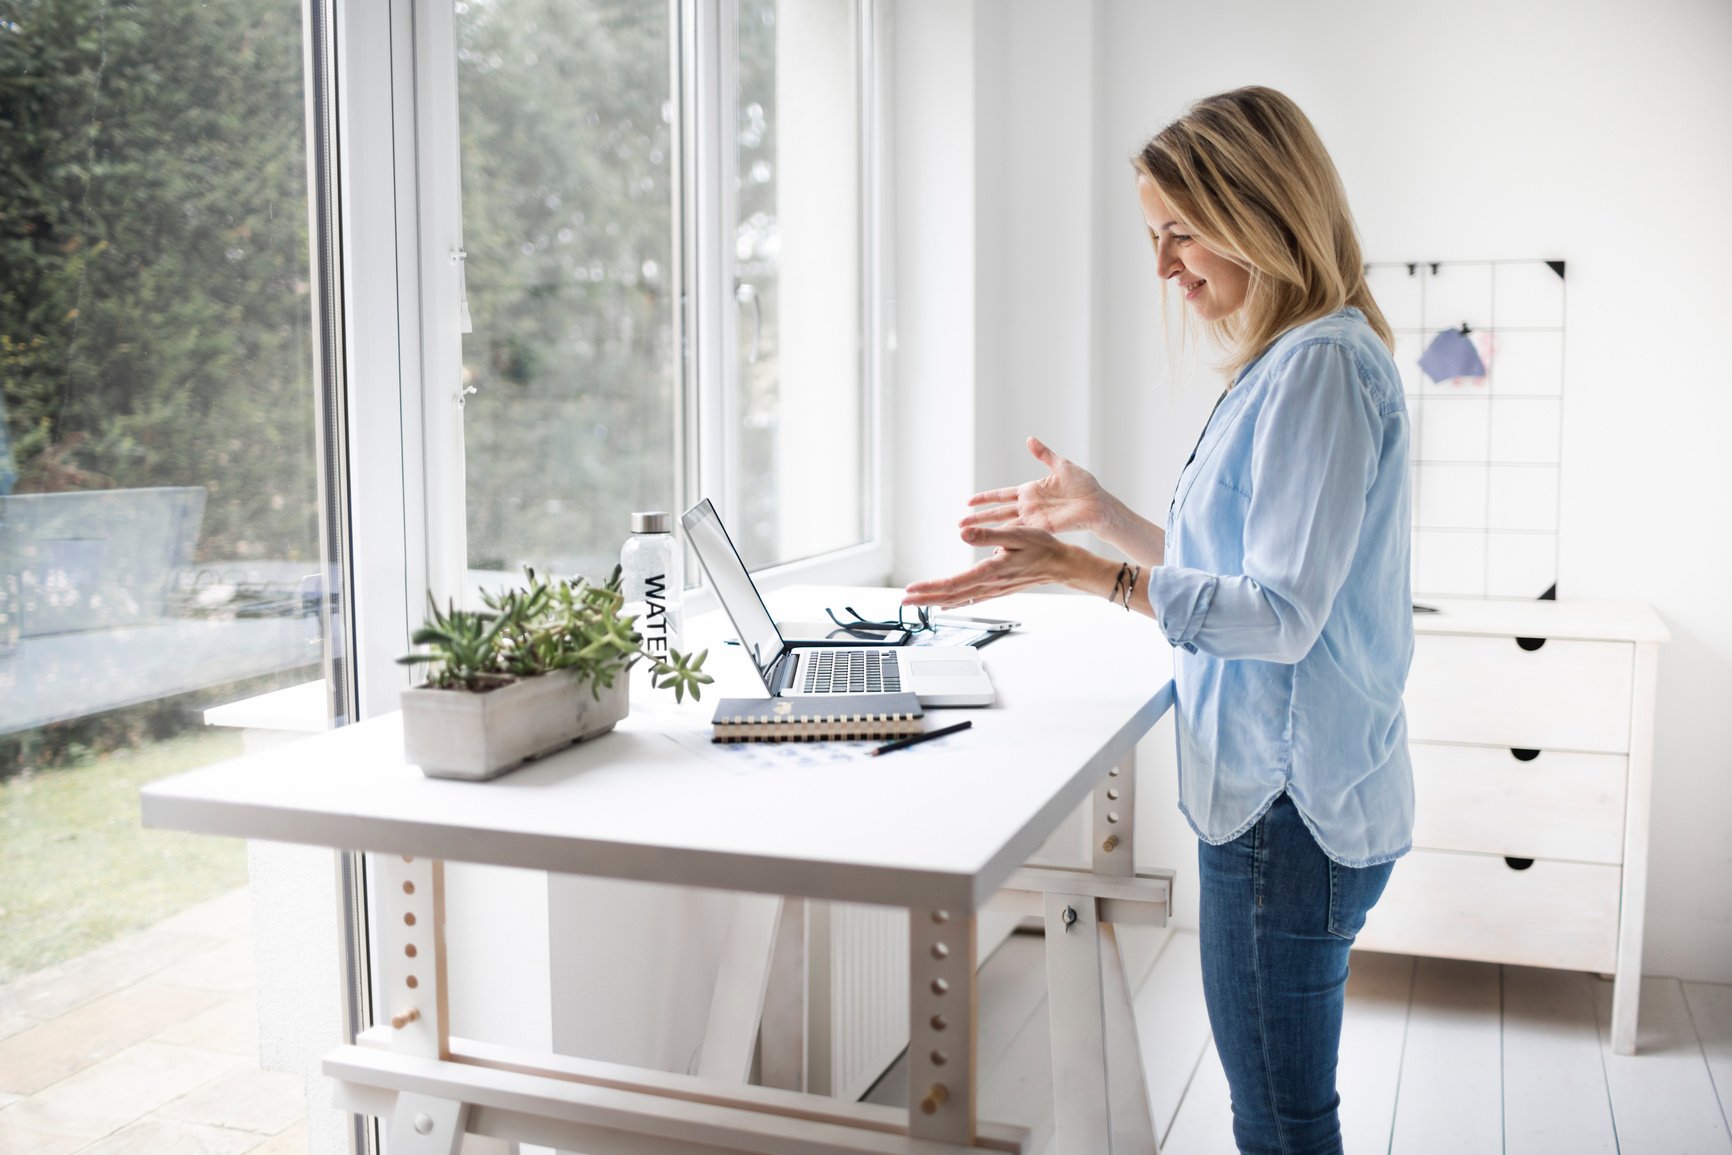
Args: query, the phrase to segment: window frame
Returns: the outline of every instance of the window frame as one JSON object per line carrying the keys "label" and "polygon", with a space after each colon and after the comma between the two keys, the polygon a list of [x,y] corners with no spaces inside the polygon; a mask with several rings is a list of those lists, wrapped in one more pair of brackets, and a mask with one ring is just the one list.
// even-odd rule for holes
{"label": "window frame", "polygon": [[[696,69],[697,83],[683,85],[682,160],[698,169],[687,178],[684,267],[697,269],[700,304],[688,310],[685,390],[702,446],[684,465],[701,483],[700,489],[681,488],[682,500],[688,506],[704,495],[718,496],[724,509],[739,509],[735,466],[723,431],[737,426],[737,327],[733,311],[734,256],[732,222],[737,218],[734,131],[738,87],[736,21],[737,7],[728,0],[685,0],[681,5],[685,68]],[[862,542],[805,558],[791,559],[754,571],[754,580],[762,590],[795,584],[884,584],[892,572],[889,469],[888,355],[892,348],[892,253],[888,140],[892,6],[879,0],[854,0],[857,73],[856,111],[860,158],[860,366],[864,435],[862,461],[868,475],[862,489],[868,503]],[[702,583],[688,594],[688,609],[699,612],[716,606],[707,578],[696,565],[688,567],[688,583],[695,577]],[[709,92],[712,115],[703,119],[695,107],[699,92]]]}
{"label": "window frame", "polygon": [[418,479],[424,474],[423,439],[409,434],[422,423],[421,285],[416,262],[417,204],[414,194],[415,152],[397,143],[413,137],[414,103],[411,5],[401,1],[379,5],[364,0],[327,0],[339,9],[339,179],[344,256],[346,414],[350,431],[348,510],[358,719],[393,711],[409,674],[394,661],[404,650],[428,588],[426,495]]}
{"label": "window frame", "polygon": [[[427,589],[440,598],[468,596],[462,421],[456,398],[462,361],[462,228],[454,11],[449,3],[393,3],[391,60],[412,60],[413,85],[394,80],[396,160],[391,177],[397,198],[398,271],[418,267],[420,276],[398,276],[398,317],[419,324],[418,344],[405,323],[396,356],[402,377],[400,438],[403,491],[395,505],[404,515],[402,566],[408,590]],[[735,470],[725,436],[735,410],[732,228],[736,64],[732,0],[670,0],[670,77],[676,89],[675,317],[682,354],[677,392],[675,485],[682,508],[708,493],[733,508]],[[861,377],[867,471],[864,540],[840,550],[765,567],[755,576],[765,589],[797,582],[882,583],[891,570],[884,372],[889,254],[885,125],[888,6],[876,0],[853,0],[856,6],[861,155]],[[700,612],[715,605],[706,583],[688,591],[689,610]],[[375,179],[382,178],[383,157],[370,160]],[[404,141],[413,141],[413,159],[402,164]],[[701,567],[690,566],[687,582],[701,582]],[[410,593],[407,609],[411,617],[422,603]]]}
{"label": "window frame", "polygon": [[[411,675],[396,661],[423,614],[429,592],[441,598],[468,594],[462,423],[455,403],[461,365],[462,244],[454,12],[449,0],[307,0],[307,52],[318,29],[334,89],[335,276],[341,293],[338,402],[347,431],[340,448],[348,486],[334,512],[345,551],[338,572],[349,633],[350,721],[394,711]],[[730,493],[721,434],[735,339],[731,220],[735,71],[731,0],[670,0],[670,73],[676,86],[678,202],[674,219],[680,349],[676,491],[687,505],[706,493]],[[754,575],[763,589],[796,583],[883,584],[892,568],[889,371],[893,355],[889,114],[891,6],[886,0],[856,0],[861,158],[861,381],[865,424],[865,541],[836,551],[767,567]],[[365,857],[345,855],[337,904],[347,949],[343,993],[351,1031],[370,1020]],[[687,591],[689,613],[715,608],[707,584]],[[377,1150],[377,1129],[363,1125],[351,1136],[356,1150]]]}

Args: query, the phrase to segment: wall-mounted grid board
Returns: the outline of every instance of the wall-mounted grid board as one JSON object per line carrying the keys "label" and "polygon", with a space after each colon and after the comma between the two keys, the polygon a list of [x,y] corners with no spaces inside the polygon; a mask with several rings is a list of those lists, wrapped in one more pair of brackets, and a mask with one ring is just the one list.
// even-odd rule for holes
{"label": "wall-mounted grid board", "polygon": [[[1395,333],[1395,358],[1401,372],[1411,422],[1414,518],[1413,589],[1415,598],[1446,596],[1537,598],[1556,591],[1564,386],[1565,262],[1542,260],[1492,261],[1375,262],[1367,266],[1367,283]],[[1419,366],[1424,351],[1445,331],[1465,328],[1483,364],[1485,375],[1435,380]]]}

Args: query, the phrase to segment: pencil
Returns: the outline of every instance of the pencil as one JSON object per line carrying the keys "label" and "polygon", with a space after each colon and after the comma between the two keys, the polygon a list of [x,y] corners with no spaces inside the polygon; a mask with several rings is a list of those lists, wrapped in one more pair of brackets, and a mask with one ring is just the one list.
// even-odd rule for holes
{"label": "pencil", "polygon": [[868,754],[875,756],[898,750],[970,728],[973,724],[970,719],[935,730],[895,740],[872,749]]}

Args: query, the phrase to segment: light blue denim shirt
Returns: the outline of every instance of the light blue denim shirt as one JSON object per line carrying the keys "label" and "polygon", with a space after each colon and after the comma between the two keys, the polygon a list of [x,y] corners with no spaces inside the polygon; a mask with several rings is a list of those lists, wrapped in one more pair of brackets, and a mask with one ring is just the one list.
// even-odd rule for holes
{"label": "light blue denim shirt", "polygon": [[1285,790],[1328,857],[1350,867],[1390,861],[1411,847],[1413,788],[1402,696],[1413,652],[1410,582],[1409,426],[1398,372],[1389,353],[1357,309],[1349,308],[1290,330],[1241,373],[1210,418],[1191,461],[1179,477],[1168,517],[1164,564],[1148,574],[1148,592],[1160,626],[1174,647],[1181,808],[1200,838],[1214,845],[1239,837]]}

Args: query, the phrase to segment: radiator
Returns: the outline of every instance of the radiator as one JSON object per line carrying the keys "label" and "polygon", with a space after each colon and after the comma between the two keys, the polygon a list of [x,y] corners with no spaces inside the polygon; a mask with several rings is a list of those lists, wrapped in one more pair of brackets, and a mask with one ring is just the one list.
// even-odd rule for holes
{"label": "radiator", "polygon": [[[908,1034],[908,913],[906,909],[813,901],[806,904],[808,961],[806,1089],[849,1101],[861,1098],[906,1049]],[[1085,865],[1089,859],[1090,803],[1085,803],[1056,830],[1030,862],[1051,865]],[[981,913],[977,928],[977,960],[984,961],[1020,921],[1015,915]]]}
{"label": "radiator", "polygon": [[902,909],[851,904],[810,902],[808,946],[810,963],[808,1085],[810,1091],[852,1101],[863,1096],[906,1047],[908,1015],[908,912]]}

